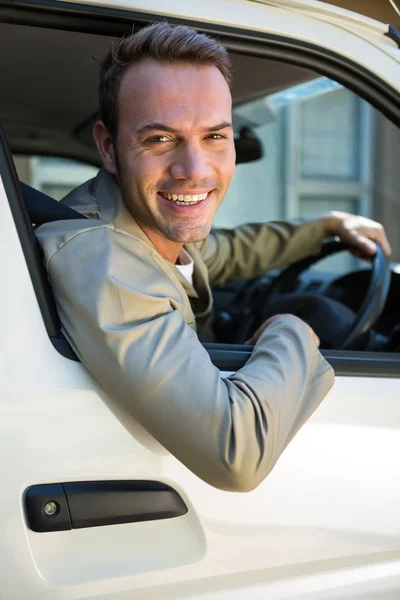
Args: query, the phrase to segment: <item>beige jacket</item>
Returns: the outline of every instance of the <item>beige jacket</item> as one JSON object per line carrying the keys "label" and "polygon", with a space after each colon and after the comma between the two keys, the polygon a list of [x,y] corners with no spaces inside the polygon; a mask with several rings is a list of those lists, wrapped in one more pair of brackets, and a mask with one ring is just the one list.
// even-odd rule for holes
{"label": "beige jacket", "polygon": [[161,257],[125,207],[114,179],[102,169],[97,177],[74,190],[65,201],[69,206],[89,216],[90,220],[68,220],[43,225],[37,231],[65,334],[83,363],[105,389],[122,403],[152,435],[191,470],[212,485],[225,490],[246,491],[254,488],[266,477],[291,439],[318,406],[333,384],[333,371],[315,346],[308,328],[293,317],[278,319],[261,335],[247,364],[235,374],[223,379],[196,335],[196,322],[200,325],[210,317],[212,308],[211,287],[221,285],[230,280],[256,276],[270,269],[292,262],[318,250],[322,236],[322,223],[277,223],[269,225],[248,225],[232,231],[214,231],[205,241],[184,246],[195,263],[192,287],[175,266]]}

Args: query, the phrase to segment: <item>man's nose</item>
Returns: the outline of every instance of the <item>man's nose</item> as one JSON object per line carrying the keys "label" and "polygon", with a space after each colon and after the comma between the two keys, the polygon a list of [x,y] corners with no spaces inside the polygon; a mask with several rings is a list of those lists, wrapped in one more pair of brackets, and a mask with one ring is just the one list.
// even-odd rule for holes
{"label": "man's nose", "polygon": [[207,153],[198,143],[188,143],[181,146],[178,151],[174,161],[171,166],[171,174],[174,179],[185,179],[193,181],[200,181],[210,177],[212,170],[208,160]]}

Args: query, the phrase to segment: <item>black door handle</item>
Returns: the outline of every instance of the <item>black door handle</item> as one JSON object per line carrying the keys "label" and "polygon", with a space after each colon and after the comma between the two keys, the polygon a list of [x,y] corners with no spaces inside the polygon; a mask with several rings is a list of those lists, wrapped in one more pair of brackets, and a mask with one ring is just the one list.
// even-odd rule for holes
{"label": "black door handle", "polygon": [[26,513],[29,526],[34,532],[47,532],[107,525],[173,518],[186,514],[188,510],[186,505],[180,495],[171,487],[161,482],[140,480],[126,481],[101,481],[35,485],[28,488],[25,492],[25,501]]}

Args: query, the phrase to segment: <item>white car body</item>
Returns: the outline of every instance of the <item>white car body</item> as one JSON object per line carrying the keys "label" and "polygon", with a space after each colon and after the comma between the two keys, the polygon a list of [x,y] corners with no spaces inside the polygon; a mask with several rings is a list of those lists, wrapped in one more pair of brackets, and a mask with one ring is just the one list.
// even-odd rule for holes
{"label": "white car body", "polygon": [[[53,347],[45,327],[2,181],[0,181],[0,236],[3,250],[0,255],[3,291],[0,295],[0,460],[3,485],[0,496],[0,597],[4,600],[100,599],[105,600],[199,598],[241,600],[290,598],[307,599],[360,598],[392,599],[400,597],[400,486],[397,480],[400,469],[400,377],[338,376],[333,390],[286,450],[271,474],[255,491],[245,494],[221,492],[198,479],[153,439],[101,389],[81,364],[64,357]],[[227,27],[232,29],[301,40],[348,58],[385,82],[395,92],[400,93],[400,51],[395,42],[386,36],[387,27],[370,19],[310,0],[255,1],[243,0],[86,0],[86,4]],[[37,534],[28,527],[24,507],[24,494],[27,487],[41,483],[140,479],[160,481],[171,485],[183,498],[189,510],[179,518]]]}

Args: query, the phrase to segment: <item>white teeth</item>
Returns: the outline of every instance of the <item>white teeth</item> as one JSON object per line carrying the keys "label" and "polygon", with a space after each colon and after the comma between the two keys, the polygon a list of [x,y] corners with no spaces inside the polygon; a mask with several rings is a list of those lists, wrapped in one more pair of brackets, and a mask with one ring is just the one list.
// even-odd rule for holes
{"label": "white teeth", "polygon": [[208,193],[192,195],[175,194],[163,193],[163,195],[169,200],[171,200],[179,204],[194,204],[206,199]]}

